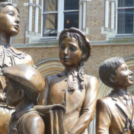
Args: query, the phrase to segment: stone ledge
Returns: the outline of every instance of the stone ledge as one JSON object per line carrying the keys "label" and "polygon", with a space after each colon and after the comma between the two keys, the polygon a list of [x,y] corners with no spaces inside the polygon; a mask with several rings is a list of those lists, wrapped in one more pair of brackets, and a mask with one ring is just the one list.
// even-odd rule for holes
{"label": "stone ledge", "polygon": [[[118,37],[112,38],[107,41],[91,41],[91,44],[94,46],[100,46],[115,45],[134,45],[134,36],[130,37],[126,37],[126,36],[124,37]],[[45,39],[47,40],[43,39],[45,40],[41,40],[28,44],[14,44],[12,45],[16,48],[35,48],[50,47],[58,47],[58,40],[56,39]]]}

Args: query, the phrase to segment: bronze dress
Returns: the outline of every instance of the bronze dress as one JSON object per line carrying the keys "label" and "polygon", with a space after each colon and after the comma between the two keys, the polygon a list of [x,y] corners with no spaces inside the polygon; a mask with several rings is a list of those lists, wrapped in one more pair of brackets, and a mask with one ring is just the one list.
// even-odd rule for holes
{"label": "bronze dress", "polygon": [[[68,72],[64,71],[62,73],[55,75],[46,77],[46,83],[45,81],[46,86],[45,89],[41,95],[40,99],[39,104],[50,105],[55,104],[59,104],[64,105],[66,109],[65,120],[64,119],[65,131],[67,133],[72,131],[72,128],[75,133],[80,134],[83,132],[93,118],[93,117],[95,110],[96,103],[97,97],[97,81],[95,77],[84,75],[84,81],[85,85],[84,89],[80,89],[79,82],[78,78],[74,81],[72,81],[71,76],[67,75],[67,73]],[[76,73],[76,78],[77,76],[77,71]]]}
{"label": "bronze dress", "polygon": [[[6,45],[7,44],[3,45],[0,45],[0,72],[3,67],[7,67],[12,66],[18,64],[29,64],[33,66],[34,64],[32,59],[31,56],[24,53],[16,49],[10,45]],[[6,134],[7,132],[8,127],[11,116],[11,114],[14,110],[13,109],[6,106],[6,100],[5,96],[3,92],[3,90],[6,85],[5,86],[5,81],[4,76],[0,76],[0,134]]]}

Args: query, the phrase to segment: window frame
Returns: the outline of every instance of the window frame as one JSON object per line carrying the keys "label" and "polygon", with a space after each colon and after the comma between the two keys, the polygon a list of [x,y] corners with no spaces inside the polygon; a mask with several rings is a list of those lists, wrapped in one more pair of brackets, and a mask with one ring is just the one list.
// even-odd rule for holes
{"label": "window frame", "polygon": [[[57,38],[62,30],[64,29],[64,14],[70,12],[78,12],[78,16],[79,14],[79,7],[77,11],[76,9],[74,10],[64,10],[64,0],[60,0],[56,1],[59,3],[57,3],[58,7],[57,6],[57,11],[45,11],[45,13],[43,8],[44,2],[44,0],[42,0],[42,6],[41,19],[42,17],[41,22],[41,38],[45,39],[48,38]],[[58,15],[57,20],[57,36],[43,36],[43,18],[44,20],[43,15],[46,14],[54,14],[52,13],[57,13],[57,17]],[[78,29],[79,27],[79,21],[78,23]]]}
{"label": "window frame", "polygon": [[134,9],[134,5],[133,7],[118,7],[118,2],[117,0],[116,7],[116,36],[133,36],[134,34],[134,19],[133,22],[133,33],[131,34],[119,34],[118,31],[118,10],[121,9]]}

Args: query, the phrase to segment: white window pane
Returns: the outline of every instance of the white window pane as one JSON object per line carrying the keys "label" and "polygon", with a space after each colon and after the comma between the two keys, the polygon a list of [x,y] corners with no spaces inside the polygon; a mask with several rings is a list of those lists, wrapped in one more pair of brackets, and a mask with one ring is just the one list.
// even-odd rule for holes
{"label": "white window pane", "polygon": [[43,36],[56,36],[57,34],[57,14],[47,14],[43,15]]}
{"label": "white window pane", "polygon": [[118,12],[118,34],[133,34],[134,24],[134,9],[119,9]]}
{"label": "white window pane", "polygon": [[64,3],[64,10],[77,10],[79,7],[79,0],[65,0]]}
{"label": "white window pane", "polygon": [[118,0],[118,7],[133,7],[134,5],[134,0]]}
{"label": "white window pane", "polygon": [[43,6],[44,12],[47,11],[57,11],[57,0],[44,0],[44,8]]}
{"label": "white window pane", "polygon": [[69,13],[65,13],[64,16],[64,28],[67,28],[74,27],[78,28],[78,12],[67,12]]}

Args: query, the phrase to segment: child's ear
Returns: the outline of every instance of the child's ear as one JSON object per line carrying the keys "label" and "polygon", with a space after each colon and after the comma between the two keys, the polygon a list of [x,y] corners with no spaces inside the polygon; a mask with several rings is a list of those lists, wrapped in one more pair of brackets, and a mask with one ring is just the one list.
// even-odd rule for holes
{"label": "child's ear", "polygon": [[112,83],[116,83],[117,81],[114,75],[110,75],[109,79]]}

